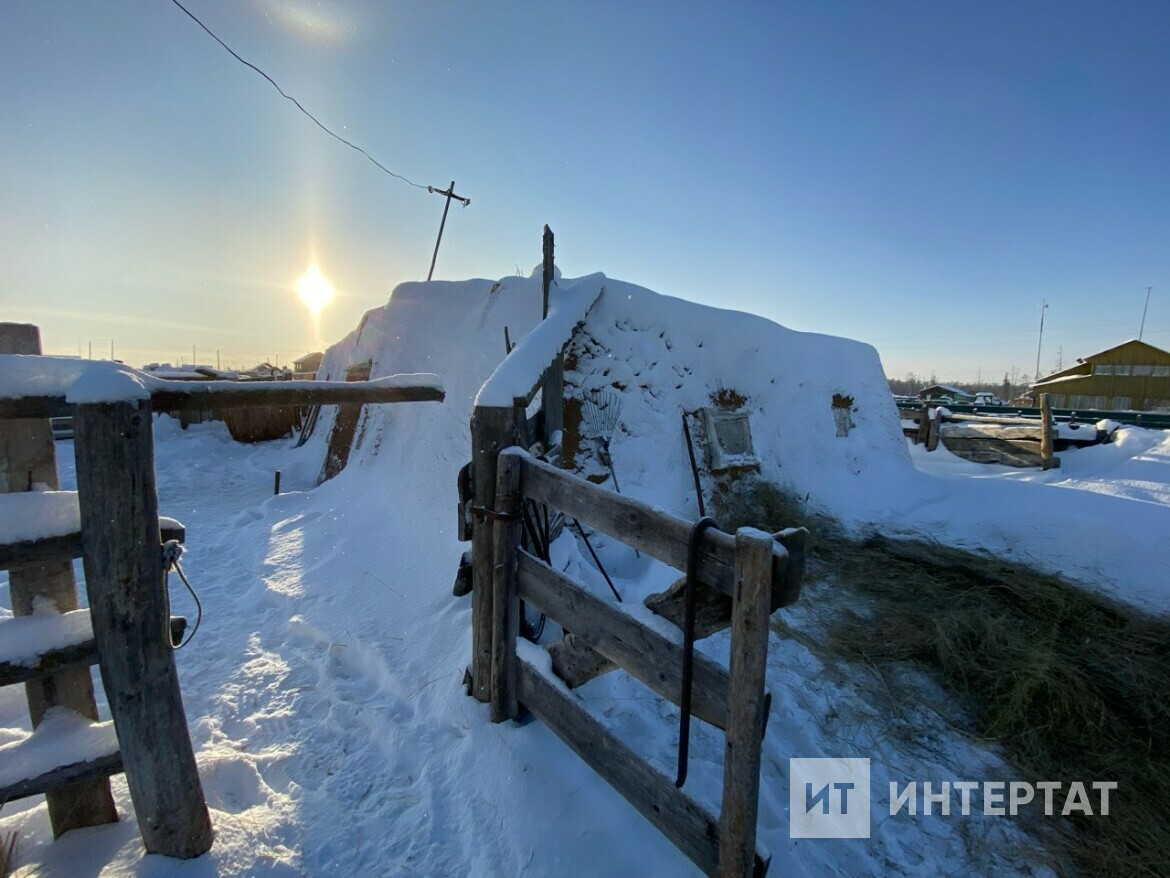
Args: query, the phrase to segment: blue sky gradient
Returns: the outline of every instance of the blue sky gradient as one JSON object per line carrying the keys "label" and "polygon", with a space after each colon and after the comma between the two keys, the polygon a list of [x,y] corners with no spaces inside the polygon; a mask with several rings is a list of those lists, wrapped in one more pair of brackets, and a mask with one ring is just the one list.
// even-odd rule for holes
{"label": "blue sky gradient", "polygon": [[[444,187],[452,178],[473,205],[452,210],[436,272],[437,278],[497,277],[538,262],[542,223],[557,232],[559,264],[567,277],[597,271],[706,304],[756,312],[793,328],[857,338],[875,344],[889,373],[997,383],[1007,370],[1034,371],[1041,300],[1048,299],[1041,372],[1138,335],[1146,286],[1153,286],[1144,339],[1170,349],[1170,167],[1170,3],[1153,0],[1115,2],[806,2],[734,3],[338,2],[190,0],[184,4],[244,57],[264,69],[320,119],[411,180]],[[167,0],[14,2],[0,9],[0,267],[0,319],[38,322],[48,352],[114,354],[132,363],[192,358],[241,366],[278,355],[282,362],[347,332],[400,281],[425,279],[443,200],[390,177],[318,129]],[[339,294],[315,329],[291,288],[314,255]]]}

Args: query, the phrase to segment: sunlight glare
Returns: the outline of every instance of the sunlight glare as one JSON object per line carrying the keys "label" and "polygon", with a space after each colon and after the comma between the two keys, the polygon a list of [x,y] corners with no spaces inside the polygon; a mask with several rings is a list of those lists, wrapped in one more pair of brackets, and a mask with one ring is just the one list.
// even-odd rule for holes
{"label": "sunlight glare", "polygon": [[321,273],[315,261],[309,268],[297,281],[295,285],[296,293],[309,310],[315,322],[323,309],[334,299],[334,291],[332,285]]}

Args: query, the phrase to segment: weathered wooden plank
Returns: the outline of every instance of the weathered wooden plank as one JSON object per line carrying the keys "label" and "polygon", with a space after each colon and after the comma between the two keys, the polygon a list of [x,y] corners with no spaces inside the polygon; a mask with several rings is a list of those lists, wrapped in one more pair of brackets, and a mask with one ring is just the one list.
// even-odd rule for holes
{"label": "weathered wooden plank", "polygon": [[[592,483],[529,456],[524,458],[522,482],[525,495],[553,507],[646,553],[680,570],[685,570],[692,523],[632,498],[606,491],[600,491]],[[734,537],[713,528],[703,533],[698,554],[698,579],[728,595],[734,592]],[[787,567],[787,551],[777,543],[773,550],[772,581],[785,607],[799,598],[800,584],[789,579]]]}
{"label": "weathered wooden plank", "polygon": [[982,439],[1027,440],[1039,443],[1042,437],[1042,428],[1039,424],[1021,425],[1008,425],[988,423],[973,423],[961,421],[955,421],[943,424],[941,436],[944,443],[952,438]]}
{"label": "weathered wooden plank", "polygon": [[[480,702],[490,701],[491,685],[493,547],[491,522],[482,515],[473,511],[472,548],[472,649],[471,667],[472,693]],[[473,507],[490,510],[495,497],[497,457],[502,449],[513,443],[515,430],[512,407],[490,407],[476,406],[471,418],[472,458],[472,485]]]}
{"label": "weathered wooden plank", "polygon": [[[4,544],[0,544],[0,569],[8,569],[20,565],[44,564],[49,562],[70,560],[82,556],[82,540],[80,532],[59,536]],[[185,542],[185,530],[182,526],[170,527],[164,525],[159,529],[162,541],[174,540]]]}
{"label": "weathered wooden plank", "polygon": [[212,830],[189,735],[171,646],[164,635],[166,611],[154,465],[151,408],[147,402],[77,405],[75,416],[77,471],[87,591],[103,683],[118,736],[139,828],[147,851],[182,858],[198,857],[212,846]]}
{"label": "weathered wooden plank", "polygon": [[60,767],[36,777],[16,782],[0,788],[0,802],[8,802],[34,795],[59,793],[65,793],[71,799],[75,798],[73,791],[67,788],[77,784],[91,783],[96,780],[105,782],[109,776],[123,771],[121,753],[114,753],[93,760]]}
{"label": "weathered wooden plank", "polygon": [[[58,673],[65,668],[92,666],[99,661],[95,642],[92,637],[79,643],[42,652],[31,665],[0,662],[0,687],[16,684]],[[181,636],[186,627],[187,621],[182,617],[172,617],[170,624],[173,642]]]}
{"label": "weathered wooden plank", "polygon": [[[56,490],[59,486],[51,424],[47,418],[0,421],[0,492],[21,492],[46,488]],[[48,599],[60,613],[78,608],[77,588],[70,559],[73,555],[38,558],[36,552],[15,551],[4,565],[8,570],[13,613],[17,616],[32,615],[37,602]],[[50,707],[66,707],[93,721],[98,717],[92,681],[87,667],[64,667],[53,673],[28,679],[24,685],[33,729],[38,728]],[[104,777],[81,779],[67,790],[53,790],[46,800],[55,837],[72,829],[117,821],[117,813],[108,781]],[[39,331],[35,326],[20,324],[0,324],[0,354],[40,355],[41,351]],[[64,541],[49,539],[38,549],[59,551]]]}
{"label": "weathered wooden plank", "polygon": [[750,878],[755,874],[756,832],[760,778],[761,748],[765,725],[765,679],[769,623],[769,584],[772,537],[764,532],[743,528],[736,535],[736,585],[733,600],[728,706],[720,828],[721,839],[718,875],[722,878]]}
{"label": "weathered wooden plank", "polygon": [[[569,630],[582,643],[624,669],[660,695],[676,705],[680,703],[682,658],[681,644],[664,636],[591,594],[571,579],[521,549],[518,566],[520,597],[538,607]],[[725,728],[727,721],[728,674],[722,667],[704,656],[695,654],[692,693],[692,713],[719,728]]]}
{"label": "weathered wooden plank", "polygon": [[[519,662],[519,693],[521,702],[707,875],[715,875],[718,863],[720,840],[719,824],[707,810],[674,786],[673,781],[655,769],[589,715],[576,698],[545,678],[540,671],[521,658]],[[756,855],[757,875],[763,875],[767,868],[767,857]]]}
{"label": "weathered wooden plank", "polygon": [[[220,381],[198,382],[156,380],[151,386],[151,402],[154,409],[160,411],[175,411],[217,409],[256,406],[288,406],[357,403],[387,403],[441,401],[445,398],[444,391],[432,386],[400,387],[386,386],[377,382],[236,382]],[[63,396],[0,398],[0,419],[65,417],[72,414],[74,407],[66,402]]]}
{"label": "weathered wooden plank", "polygon": [[490,715],[493,723],[518,717],[516,670],[517,663],[516,644],[519,633],[520,608],[517,584],[517,561],[521,532],[520,462],[516,453],[504,452],[499,456],[494,510],[503,517],[495,519],[493,531],[493,550],[494,564],[492,586],[493,591],[492,622],[492,694]]}

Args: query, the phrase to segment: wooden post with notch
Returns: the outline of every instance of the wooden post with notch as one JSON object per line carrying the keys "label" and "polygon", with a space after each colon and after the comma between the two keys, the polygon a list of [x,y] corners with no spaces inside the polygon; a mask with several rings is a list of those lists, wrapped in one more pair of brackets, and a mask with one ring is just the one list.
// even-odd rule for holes
{"label": "wooden post with notch", "polygon": [[772,571],[773,538],[764,532],[743,528],[736,533],[735,569],[729,673],[728,703],[722,802],[720,815],[719,878],[751,878],[755,865],[755,850],[762,740],[765,726],[765,677],[770,609],[770,587]]}
{"label": "wooden post with notch", "polygon": [[[0,420],[0,493],[59,489],[54,442],[49,419]],[[50,601],[60,614],[78,609],[78,593],[71,560],[13,566],[9,571],[9,586],[13,613],[17,616],[32,615],[36,603]],[[46,793],[51,825],[56,838],[70,829],[116,822],[118,818],[108,778],[95,777]],[[93,721],[99,720],[89,667],[72,667],[26,682],[25,686],[32,726],[38,727],[50,707],[66,707]],[[41,355],[40,331],[35,325],[0,323],[0,354]]]}
{"label": "wooden post with notch", "polygon": [[75,406],[75,443],[86,583],[101,674],[121,750],[124,770],[146,851],[186,859],[204,854],[212,844],[212,829],[188,731],[170,639],[164,588],[149,399],[108,403],[84,404]]}
{"label": "wooden post with notch", "polygon": [[522,498],[520,492],[521,464],[520,457],[513,452],[501,454],[498,459],[495,510],[498,515],[493,526],[493,604],[491,721],[498,722],[518,717],[516,641],[519,634],[520,604],[518,594],[518,550],[520,546]]}

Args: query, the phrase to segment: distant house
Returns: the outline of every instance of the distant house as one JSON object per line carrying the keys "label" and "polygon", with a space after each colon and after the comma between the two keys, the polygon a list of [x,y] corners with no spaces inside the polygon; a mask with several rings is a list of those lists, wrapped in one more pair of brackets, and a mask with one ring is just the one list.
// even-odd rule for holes
{"label": "distant house", "polygon": [[1170,411],[1170,353],[1142,341],[1130,340],[1114,347],[1078,360],[1077,365],[1046,377],[1032,386],[1035,399],[1041,393],[1048,393],[1053,408],[1080,410],[1116,411],[1144,411],[1157,412]]}
{"label": "distant house", "polygon": [[324,356],[323,352],[312,352],[294,361],[293,370],[296,373],[316,373],[319,369]]}
{"label": "distant house", "polygon": [[949,385],[941,384],[935,384],[920,390],[917,395],[919,399],[926,400],[936,399],[944,397],[948,397],[955,402],[969,402],[974,400],[974,395],[966,391]]}

